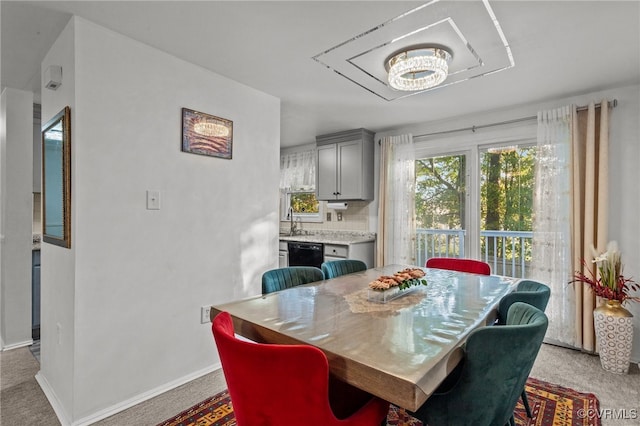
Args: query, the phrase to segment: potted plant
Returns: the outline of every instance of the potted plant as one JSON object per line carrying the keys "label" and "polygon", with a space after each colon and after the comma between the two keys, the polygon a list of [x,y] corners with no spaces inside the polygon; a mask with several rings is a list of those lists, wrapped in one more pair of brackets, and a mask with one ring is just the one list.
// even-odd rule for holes
{"label": "potted plant", "polygon": [[620,252],[615,241],[608,243],[606,252],[598,254],[592,247],[594,254],[594,262],[597,266],[597,273],[583,260],[584,269],[587,273],[577,271],[572,282],[581,282],[587,284],[597,296],[605,299],[601,305],[594,310],[594,322],[597,344],[603,369],[620,374],[628,373],[632,345],[633,331],[633,315],[621,305],[628,301],[640,301],[640,297],[631,296],[629,292],[639,290],[638,284],[630,278],[624,277]]}

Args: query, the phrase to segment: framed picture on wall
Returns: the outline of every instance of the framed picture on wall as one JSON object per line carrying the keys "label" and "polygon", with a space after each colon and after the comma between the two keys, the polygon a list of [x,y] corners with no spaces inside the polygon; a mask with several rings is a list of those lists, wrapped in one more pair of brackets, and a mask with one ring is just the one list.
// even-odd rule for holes
{"label": "framed picture on wall", "polygon": [[182,151],[196,154],[216,157],[228,159],[232,159],[233,121],[185,108],[182,108]]}

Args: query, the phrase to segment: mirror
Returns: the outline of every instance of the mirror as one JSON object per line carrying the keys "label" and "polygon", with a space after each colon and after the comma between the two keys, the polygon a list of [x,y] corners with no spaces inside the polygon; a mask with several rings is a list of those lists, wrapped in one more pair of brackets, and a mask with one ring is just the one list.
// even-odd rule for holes
{"label": "mirror", "polygon": [[63,247],[70,248],[71,178],[71,143],[70,108],[67,106],[44,126],[42,132],[42,205],[43,211],[42,224],[43,232],[42,241],[53,244]]}

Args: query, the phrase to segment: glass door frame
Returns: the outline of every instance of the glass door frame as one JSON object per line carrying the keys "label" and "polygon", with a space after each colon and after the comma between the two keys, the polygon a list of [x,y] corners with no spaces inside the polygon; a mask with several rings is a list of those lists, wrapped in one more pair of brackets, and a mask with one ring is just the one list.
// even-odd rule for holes
{"label": "glass door frame", "polygon": [[467,205],[465,209],[465,257],[481,259],[480,240],[481,223],[480,212],[480,152],[490,147],[523,144],[530,144],[536,140],[535,126],[524,125],[518,128],[496,129],[492,131],[463,134],[450,133],[436,138],[418,136],[414,138],[415,154],[416,159],[445,156],[462,155],[467,155],[466,168],[466,199]]}

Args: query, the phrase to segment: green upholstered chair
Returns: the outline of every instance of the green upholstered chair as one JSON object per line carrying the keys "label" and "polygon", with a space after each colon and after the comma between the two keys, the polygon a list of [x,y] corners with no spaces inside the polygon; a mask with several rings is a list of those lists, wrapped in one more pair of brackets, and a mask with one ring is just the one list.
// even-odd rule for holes
{"label": "green upholstered chair", "polygon": [[550,288],[546,285],[537,281],[531,280],[521,280],[518,283],[515,291],[504,296],[499,303],[497,323],[501,325],[505,324],[508,310],[511,305],[515,302],[522,302],[527,303],[539,309],[544,312],[550,298]]}
{"label": "green upholstered chair", "polygon": [[325,262],[320,266],[325,276],[325,279],[329,279],[337,277],[343,275],[363,271],[367,269],[367,265],[363,261],[357,260],[346,259],[344,260],[340,260]]}
{"label": "green upholstered chair", "polygon": [[513,413],[516,405],[538,353],[548,325],[548,319],[542,311],[526,303],[516,302],[509,308],[506,325],[482,327],[471,332],[464,347],[464,357],[461,365],[454,370],[456,380],[447,380],[413,415],[429,426],[445,426],[449,425],[464,426],[496,426],[514,424]]}
{"label": "green upholstered chair", "polygon": [[[533,280],[520,280],[515,291],[504,296],[499,303],[497,325],[503,325],[506,323],[507,313],[511,305],[516,302],[523,302],[533,306],[544,312],[548,303],[550,296],[550,288],[544,284]],[[523,403],[527,416],[531,419],[532,415],[524,387],[521,394]]]}
{"label": "green upholstered chair", "polygon": [[299,285],[324,280],[324,275],[321,269],[315,267],[299,266],[293,266],[266,271],[262,276],[262,293],[266,294],[286,289]]}

